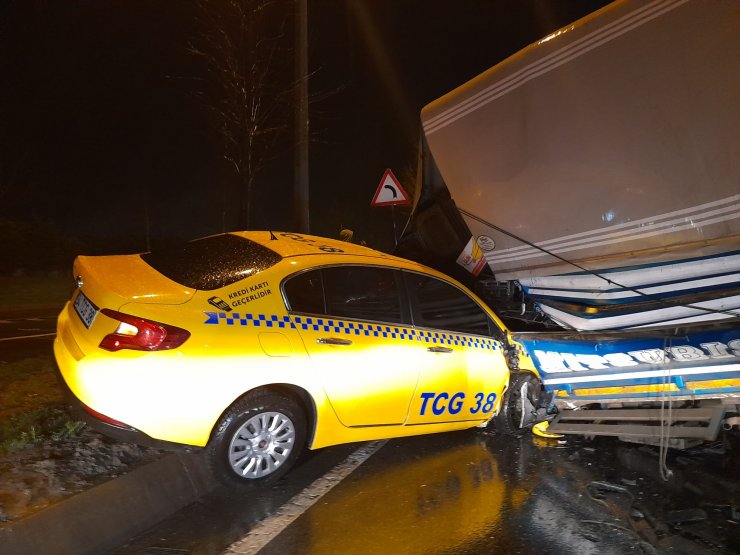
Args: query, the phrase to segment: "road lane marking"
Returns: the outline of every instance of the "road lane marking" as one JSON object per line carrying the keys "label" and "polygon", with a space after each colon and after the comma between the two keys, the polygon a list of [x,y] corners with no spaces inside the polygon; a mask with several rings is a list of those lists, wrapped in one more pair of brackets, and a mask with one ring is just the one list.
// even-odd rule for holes
{"label": "road lane marking", "polygon": [[55,336],[57,332],[53,332],[51,333],[39,334],[33,335],[19,336],[7,338],[0,338],[0,342],[7,341],[22,339],[36,338],[43,337]]}
{"label": "road lane marking", "polygon": [[326,494],[387,443],[387,440],[371,442],[359,448],[351,454],[342,462],[291,499],[277,510],[274,514],[260,522],[247,534],[227,548],[222,555],[250,555],[255,554]]}

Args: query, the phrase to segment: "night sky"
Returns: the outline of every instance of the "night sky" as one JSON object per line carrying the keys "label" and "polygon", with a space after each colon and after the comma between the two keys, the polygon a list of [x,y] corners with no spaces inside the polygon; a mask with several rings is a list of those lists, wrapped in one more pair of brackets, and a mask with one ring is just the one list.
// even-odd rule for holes
{"label": "night sky", "polygon": [[[186,50],[201,26],[193,3],[176,0],[0,0],[0,220],[44,228],[77,241],[79,248],[91,251],[147,250],[147,222],[152,247],[172,239],[192,238],[240,227],[231,203],[234,178],[220,156],[220,142],[196,93],[208,85],[206,68]],[[391,167],[404,183],[413,169],[420,129],[419,112],[423,106],[543,36],[609,3],[595,0],[309,0],[309,39],[311,144],[310,149],[311,233],[336,236],[342,224],[380,249],[392,247],[390,209],[368,207],[385,167]],[[259,175],[252,200],[252,228],[296,229],[292,217],[292,136],[288,132],[275,146],[266,170]],[[292,56],[287,50],[283,68],[292,69]],[[291,36],[290,2],[284,3]]]}

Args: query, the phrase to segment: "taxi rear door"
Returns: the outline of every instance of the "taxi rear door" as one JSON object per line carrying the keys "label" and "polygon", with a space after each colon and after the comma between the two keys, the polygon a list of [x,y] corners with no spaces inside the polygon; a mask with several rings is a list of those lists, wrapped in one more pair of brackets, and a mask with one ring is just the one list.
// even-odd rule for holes
{"label": "taxi rear door", "polygon": [[409,320],[408,304],[404,299],[400,270],[373,266],[347,265],[314,269],[288,279],[283,288],[295,323],[330,402],[339,420],[346,426],[399,425],[405,422],[424,359],[419,356],[419,343]]}

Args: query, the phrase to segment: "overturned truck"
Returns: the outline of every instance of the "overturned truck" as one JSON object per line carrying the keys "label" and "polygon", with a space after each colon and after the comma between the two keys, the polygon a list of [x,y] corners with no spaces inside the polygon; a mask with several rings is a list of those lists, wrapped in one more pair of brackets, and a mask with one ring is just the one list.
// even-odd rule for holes
{"label": "overturned truck", "polygon": [[502,425],[523,429],[547,415],[552,432],[612,436],[679,447],[716,437],[719,429],[737,427],[740,401],[740,155],[740,71],[740,5],[732,0],[661,0],[650,2],[623,0],[614,3],[534,43],[423,109],[422,181],[410,221],[399,245],[399,253],[457,275],[467,270],[477,292],[515,329],[529,329],[511,334],[519,346],[518,356],[511,357],[513,374]]}

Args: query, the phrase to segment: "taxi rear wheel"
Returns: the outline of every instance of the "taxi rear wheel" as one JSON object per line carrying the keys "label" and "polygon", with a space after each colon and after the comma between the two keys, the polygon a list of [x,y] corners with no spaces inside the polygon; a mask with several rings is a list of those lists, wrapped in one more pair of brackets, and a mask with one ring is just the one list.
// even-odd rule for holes
{"label": "taxi rear wheel", "polygon": [[306,433],[306,420],[300,407],[289,397],[270,391],[256,391],[247,395],[230,408],[221,419],[207,448],[208,461],[216,478],[224,484],[231,485],[254,486],[273,483],[285,474],[295,462],[304,448]]}
{"label": "taxi rear wheel", "polygon": [[536,423],[535,412],[542,397],[543,390],[540,380],[532,374],[526,373],[522,374],[512,374],[510,385],[504,396],[500,412],[493,420],[494,428],[507,434],[518,436],[523,434]]}

